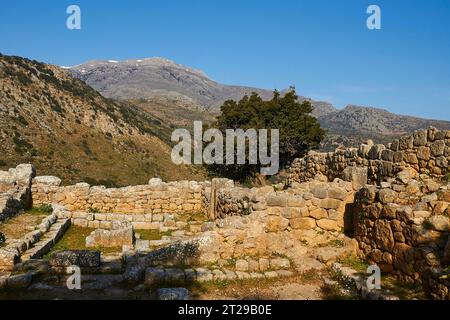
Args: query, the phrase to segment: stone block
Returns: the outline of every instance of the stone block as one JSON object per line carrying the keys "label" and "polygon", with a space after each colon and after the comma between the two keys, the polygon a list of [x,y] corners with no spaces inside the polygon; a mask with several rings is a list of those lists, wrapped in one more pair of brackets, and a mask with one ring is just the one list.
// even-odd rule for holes
{"label": "stone block", "polygon": [[322,208],[316,208],[318,209],[310,210],[310,217],[314,218],[315,219],[320,219],[327,218],[328,216],[328,214],[326,210]]}
{"label": "stone block", "polygon": [[321,199],[319,202],[319,206],[320,208],[329,209],[337,209],[342,203],[340,200],[327,198],[328,199]]}
{"label": "stone block", "polygon": [[74,265],[81,267],[99,267],[101,262],[100,257],[100,251],[78,250],[70,250],[68,251],[61,251],[53,253],[50,258],[49,263],[50,267],[68,267]]}
{"label": "stone block", "polygon": [[270,268],[273,270],[285,269],[289,269],[291,267],[290,262],[288,259],[282,258],[274,258],[270,259]]}
{"label": "stone block", "polygon": [[147,268],[145,272],[145,278],[144,283],[147,288],[149,288],[159,284],[165,281],[165,270],[161,268]]}
{"label": "stone block", "polygon": [[316,221],[318,227],[324,230],[331,231],[340,231],[341,229],[337,221],[329,219],[321,219]]}
{"label": "stone block", "polygon": [[430,159],[431,153],[430,148],[428,147],[419,147],[417,150],[417,158],[421,160],[425,160],[428,161]]}
{"label": "stone block", "polygon": [[362,167],[347,166],[343,171],[341,176],[343,180],[351,182],[354,190],[358,190],[366,185],[368,180],[368,169],[367,167],[361,168]]}
{"label": "stone block", "polygon": [[259,271],[263,272],[269,269],[270,267],[270,260],[266,258],[260,258],[258,262],[259,264]]}
{"label": "stone block", "polygon": [[316,220],[312,218],[304,217],[300,218],[295,218],[290,220],[290,225],[292,229],[313,229],[316,225]]}
{"label": "stone block", "polygon": [[240,259],[236,261],[235,269],[238,271],[248,271],[249,269],[249,264],[246,260]]}
{"label": "stone block", "polygon": [[286,207],[288,202],[288,197],[287,197],[284,195],[276,194],[272,193],[268,195],[266,199],[267,205],[273,207]]}

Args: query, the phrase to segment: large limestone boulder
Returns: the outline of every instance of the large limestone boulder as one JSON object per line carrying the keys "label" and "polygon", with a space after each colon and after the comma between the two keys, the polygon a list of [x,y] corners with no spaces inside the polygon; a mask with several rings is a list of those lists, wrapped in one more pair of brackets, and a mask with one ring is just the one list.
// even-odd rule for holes
{"label": "large limestone boulder", "polygon": [[419,130],[415,132],[413,136],[414,138],[414,146],[425,146],[427,142],[427,130]]}
{"label": "large limestone boulder", "polygon": [[414,248],[406,244],[402,243],[396,243],[394,247],[392,257],[393,255],[393,264],[395,268],[401,271],[406,274],[411,275],[414,273],[414,270],[412,262],[414,261]]}
{"label": "large limestone boulder", "polygon": [[20,262],[20,258],[19,253],[16,249],[4,248],[0,250],[0,270],[8,270],[8,271],[12,270],[15,264],[19,262]]}
{"label": "large limestone boulder", "polygon": [[153,189],[156,191],[164,191],[168,189],[168,185],[165,183],[159,178],[153,178],[149,180],[148,185]]}
{"label": "large limestone boulder", "polygon": [[376,160],[381,159],[381,156],[382,152],[387,148],[382,144],[375,144],[377,145],[373,145],[368,154],[368,158],[371,160]]}
{"label": "large limestone boulder", "polygon": [[49,266],[56,267],[66,267],[70,266],[75,265],[79,267],[100,267],[100,251],[78,250],[71,250],[69,251],[61,251],[53,253],[50,258],[49,262]]}
{"label": "large limestone boulder", "polygon": [[368,176],[368,168],[366,167],[361,167],[347,166],[342,173],[342,178],[343,180],[351,182],[354,190],[358,190],[363,187],[367,184]]}
{"label": "large limestone boulder", "polygon": [[365,158],[369,158],[368,157],[369,152],[374,144],[375,143],[371,140],[368,140],[367,142],[361,145],[358,151],[358,153],[361,157]]}
{"label": "large limestone boulder", "polygon": [[31,180],[35,177],[36,172],[34,166],[30,164],[19,164],[16,168],[12,168],[7,171],[0,171],[0,183],[4,184],[8,184],[17,183],[28,186],[31,184]]}
{"label": "large limestone boulder", "polygon": [[447,232],[450,231],[450,224],[449,219],[447,216],[441,215],[434,215],[429,218],[428,221],[433,228],[435,230],[443,232]]}
{"label": "large limestone boulder", "polygon": [[418,178],[419,174],[418,173],[415,169],[408,167],[410,168],[406,168],[399,172],[396,176],[396,180],[406,185],[407,183],[408,185],[411,181],[412,180]]}
{"label": "large limestone boulder", "polygon": [[35,177],[36,172],[34,166],[30,164],[21,164],[16,167],[17,168],[9,169],[10,176],[11,175],[14,179],[14,180],[25,185],[29,185],[31,184],[31,180]]}
{"label": "large limestone boulder", "polygon": [[61,180],[60,178],[53,176],[39,176],[35,178],[34,178],[33,182],[36,184],[41,184],[49,186],[60,186],[62,181]]}
{"label": "large limestone boulder", "polygon": [[379,248],[386,251],[391,251],[394,247],[395,242],[394,240],[394,236],[390,226],[390,223],[384,220],[377,220],[375,223],[374,230],[375,230],[374,234],[376,243]]}
{"label": "large limestone boulder", "polygon": [[86,247],[90,248],[101,247],[113,247],[132,246],[134,241],[134,231],[131,222],[125,221],[113,221],[111,230],[98,229],[93,231],[86,239]]}

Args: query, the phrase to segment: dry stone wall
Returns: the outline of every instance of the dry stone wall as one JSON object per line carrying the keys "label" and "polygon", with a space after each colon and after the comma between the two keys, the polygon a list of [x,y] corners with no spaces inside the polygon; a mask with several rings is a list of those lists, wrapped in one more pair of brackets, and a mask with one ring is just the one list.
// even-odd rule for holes
{"label": "dry stone wall", "polygon": [[33,180],[32,189],[34,206],[52,203],[64,205],[67,210],[71,211],[112,213],[130,215],[139,215],[143,217],[146,215],[161,215],[165,213],[194,213],[202,210],[202,192],[204,189],[205,183],[191,181],[183,181],[166,183],[158,179],[151,179],[148,185],[134,186],[119,188],[108,188],[96,186],[91,186],[85,183],[80,183],[73,186],[60,186],[61,180],[55,177],[37,177]]}
{"label": "dry stone wall", "polygon": [[393,273],[406,283],[421,283],[435,298],[444,299],[450,299],[448,280],[441,279],[445,268],[449,266],[450,248],[449,236],[450,232],[449,214],[450,194],[450,187],[433,180],[427,175],[418,175],[416,171],[411,169],[400,172],[395,179],[382,183],[380,187],[368,185],[360,190],[355,197],[360,209],[359,214],[355,216],[355,237],[363,254],[379,266],[385,272]]}
{"label": "dry stone wall", "polygon": [[449,165],[450,161],[450,131],[440,131],[434,128],[430,128],[426,130],[418,130],[414,134],[402,137],[387,145],[375,144],[370,140],[358,148],[338,149],[334,152],[322,153],[312,151],[305,157],[294,161],[290,170],[290,180],[299,182],[311,180],[318,174],[325,175],[331,181],[337,177],[342,178],[351,175],[360,187],[364,172],[355,173],[355,168],[367,169],[367,179],[372,182],[378,182],[387,177],[392,177],[405,167],[410,167],[421,173],[439,177],[450,173]]}
{"label": "dry stone wall", "polygon": [[292,188],[282,191],[275,191],[272,186],[248,189],[240,188],[232,188],[220,189],[217,194],[217,218],[223,218],[230,216],[247,216],[254,212],[265,212],[269,214],[268,221],[272,228],[278,229],[274,226],[288,226],[292,229],[312,229],[316,228],[328,231],[341,231],[349,224],[345,220],[345,214],[353,202],[354,190],[351,182],[347,182],[340,179],[336,179],[330,183],[318,181],[313,181],[301,184],[294,184]]}

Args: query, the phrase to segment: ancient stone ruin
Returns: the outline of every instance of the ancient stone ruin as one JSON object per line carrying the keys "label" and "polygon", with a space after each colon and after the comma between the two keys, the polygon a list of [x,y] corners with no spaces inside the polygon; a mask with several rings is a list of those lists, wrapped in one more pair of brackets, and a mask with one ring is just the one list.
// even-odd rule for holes
{"label": "ancient stone ruin", "polygon": [[[140,290],[149,290],[169,280],[179,284],[220,280],[288,277],[315,268],[330,268],[346,275],[364,296],[376,299],[386,299],[390,296],[377,291],[369,293],[362,278],[336,262],[342,256],[357,255],[379,266],[383,272],[395,275],[403,283],[421,285],[428,296],[438,299],[449,299],[448,265],[450,261],[449,224],[450,187],[448,182],[450,154],[450,131],[440,131],[430,128],[399,139],[388,145],[374,145],[370,140],[358,149],[339,149],[332,153],[311,152],[305,157],[294,162],[290,170],[289,183],[250,189],[236,186],[232,180],[222,179],[201,182],[189,181],[166,182],[152,178],[147,185],[118,188],[109,188],[81,183],[71,186],[62,186],[60,178],[36,176],[32,165],[22,165],[0,174],[0,221],[7,221],[32,206],[52,205],[53,212],[19,239],[7,239],[0,249],[0,289],[26,289],[32,291],[49,285],[44,279],[56,276],[59,280],[52,288],[60,286],[67,277],[65,268],[73,264],[81,266],[89,288],[97,290],[125,286]],[[91,230],[85,240],[86,250],[51,251],[72,226]],[[97,248],[121,248],[113,254],[100,254]],[[157,239],[143,238],[145,232],[156,232],[163,235]],[[172,296],[172,291],[160,291],[161,296]]]}

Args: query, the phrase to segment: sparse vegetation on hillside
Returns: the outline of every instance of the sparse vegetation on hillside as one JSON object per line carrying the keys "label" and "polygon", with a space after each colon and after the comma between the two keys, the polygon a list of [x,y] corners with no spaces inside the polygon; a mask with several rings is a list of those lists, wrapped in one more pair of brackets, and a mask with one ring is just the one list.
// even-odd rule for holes
{"label": "sparse vegetation on hillside", "polygon": [[73,78],[60,68],[21,58],[0,55],[0,82],[2,89],[0,93],[0,138],[3,142],[0,146],[0,170],[15,166],[20,163],[33,163],[40,175],[55,175],[62,178],[65,185],[83,181],[92,184],[101,184],[109,187],[147,183],[149,178],[158,176],[166,180],[187,179],[203,179],[204,175],[201,169],[173,165],[170,156],[170,127],[161,120],[129,103],[116,102],[106,98],[80,80]]}

